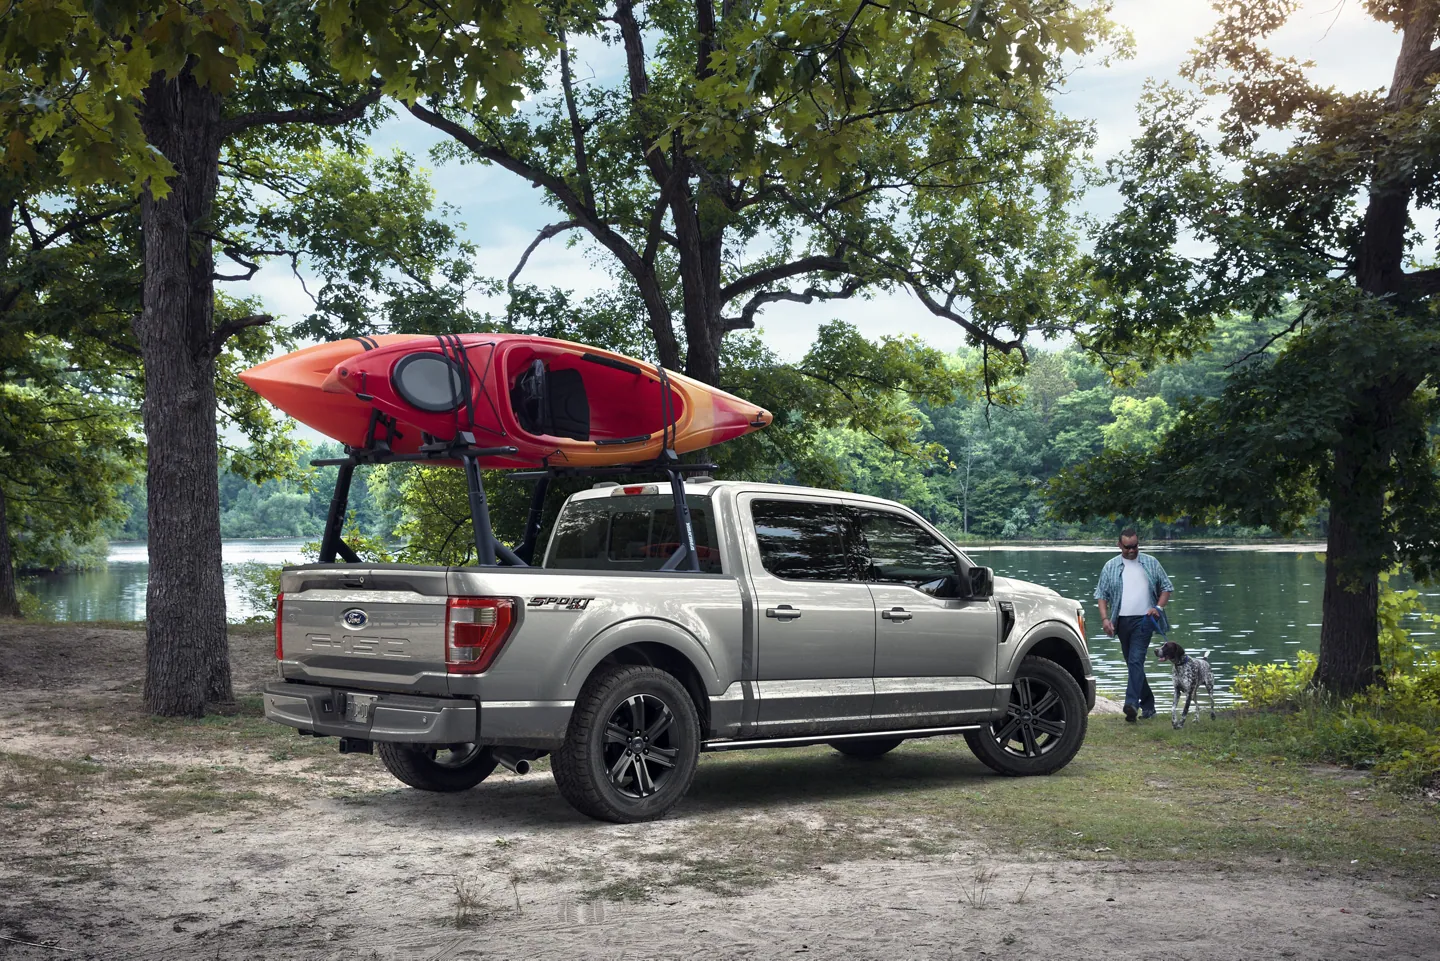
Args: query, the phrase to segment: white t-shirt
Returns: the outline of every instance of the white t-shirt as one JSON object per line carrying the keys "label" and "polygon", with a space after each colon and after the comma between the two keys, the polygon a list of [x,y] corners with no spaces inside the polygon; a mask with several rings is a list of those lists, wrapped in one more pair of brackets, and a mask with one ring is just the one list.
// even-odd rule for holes
{"label": "white t-shirt", "polygon": [[1120,609],[1115,616],[1142,616],[1148,612],[1154,601],[1151,592],[1151,586],[1148,576],[1139,561],[1122,557],[1123,569],[1122,594]]}

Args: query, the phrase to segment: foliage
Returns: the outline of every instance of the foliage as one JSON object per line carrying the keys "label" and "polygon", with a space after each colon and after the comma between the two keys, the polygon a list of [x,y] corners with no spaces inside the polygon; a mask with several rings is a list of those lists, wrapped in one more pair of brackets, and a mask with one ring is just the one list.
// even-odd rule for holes
{"label": "foliage", "polygon": [[124,511],[118,490],[135,476],[141,448],[134,434],[130,405],[98,389],[93,380],[68,368],[64,346],[50,338],[29,338],[24,373],[0,379],[0,483],[16,567],[49,569],[104,557],[104,528]]}
{"label": "foliage", "polygon": [[1413,642],[1407,623],[1423,625],[1433,628],[1440,623],[1440,615],[1429,613],[1418,589],[1395,590],[1390,585],[1390,580],[1401,571],[1398,565],[1380,575],[1380,596],[1378,606],[1379,634],[1381,661],[1383,673],[1395,683],[1410,676],[1417,666],[1417,659],[1425,648]]}
{"label": "foliage", "polygon": [[1233,693],[1248,705],[1258,708],[1272,708],[1299,702],[1311,685],[1316,664],[1316,656],[1307,650],[1297,653],[1296,663],[1248,664],[1238,669],[1232,685]]}
{"label": "foliage", "polygon": [[280,582],[283,565],[274,565],[259,561],[249,561],[231,566],[230,573],[236,588],[254,613],[247,619],[247,623],[273,622],[280,590]]}
{"label": "foliage", "polygon": [[[1296,0],[1259,0],[1225,7],[1212,33],[1201,40],[1183,72],[1197,89],[1151,86],[1140,105],[1142,133],[1109,170],[1123,197],[1122,211],[1096,231],[1090,270],[1093,296],[1085,342],[1119,366],[1187,356],[1204,345],[1220,316],[1247,315],[1276,335],[1239,366],[1219,396],[1182,408],[1171,432],[1155,447],[1112,450],[1062,476],[1049,493],[1057,514],[1074,520],[1099,514],[1195,515],[1292,531],[1323,502],[1328,508],[1327,580],[1344,590],[1327,590],[1317,680],[1324,688],[1346,696],[1380,677],[1375,615],[1378,573],[1401,561],[1423,578],[1440,572],[1440,469],[1430,428],[1440,412],[1432,382],[1440,372],[1440,271],[1424,260],[1418,226],[1440,200],[1440,165],[1434,164],[1440,8],[1428,0],[1365,4],[1367,12],[1402,35],[1389,91],[1342,92],[1315,79],[1316,64],[1279,56],[1269,49],[1270,38],[1298,13]],[[1218,119],[1207,117],[1207,96],[1224,104]]]}
{"label": "foliage", "polygon": [[[1318,661],[1315,655],[1301,651],[1295,664],[1251,664],[1239,669],[1232,689],[1250,706],[1279,714],[1283,732],[1282,748],[1291,756],[1319,759],[1377,771],[1392,777],[1397,785],[1408,788],[1440,785],[1440,652],[1415,644],[1405,623],[1433,626],[1438,617],[1428,612],[1417,590],[1396,591],[1388,585],[1395,570],[1382,575],[1382,592],[1379,604],[1385,670],[1382,683],[1342,700],[1315,689],[1314,675]],[[1257,728],[1270,722],[1252,719],[1248,722]]]}
{"label": "foliage", "polygon": [[[247,623],[273,622],[277,605],[283,567],[295,563],[315,563],[318,559],[320,545],[318,541],[305,544],[301,549],[302,560],[294,561],[288,559],[276,565],[258,561],[249,561],[230,566],[234,582],[247,603],[255,612],[247,619]],[[396,560],[382,540],[364,532],[356,523],[354,516],[349,515],[342,536],[363,561],[371,563],[391,563]]]}
{"label": "foliage", "polygon": [[[909,287],[927,310],[949,319],[998,353],[1016,349],[1032,331],[1053,331],[1066,324],[1076,247],[1066,214],[1090,131],[1053,110],[1050,97],[1070,67],[1065,57],[1112,47],[1111,28],[1098,4],[915,0],[883,5],[861,0],[713,4],[705,0],[609,1],[558,9],[546,23],[553,39],[526,63],[535,97],[524,109],[503,120],[436,85],[433,97],[406,100],[412,113],[450,138],[441,155],[499,166],[541,191],[562,217],[542,230],[510,277],[513,283],[535,245],[559,236],[587,236],[610,261],[642,313],[659,362],[700,379],[717,382],[726,334],[754,328],[760,311],[774,302],[814,303]],[[622,69],[578,65],[580,40]]]}

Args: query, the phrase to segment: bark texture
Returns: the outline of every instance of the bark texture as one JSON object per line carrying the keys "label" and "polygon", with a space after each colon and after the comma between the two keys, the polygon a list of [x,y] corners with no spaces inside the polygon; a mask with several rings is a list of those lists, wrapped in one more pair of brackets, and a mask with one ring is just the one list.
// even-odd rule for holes
{"label": "bark texture", "polygon": [[21,613],[18,600],[11,544],[6,513],[7,503],[4,489],[0,486],[0,617],[20,617]]}
{"label": "bark texture", "polygon": [[1358,472],[1361,468],[1347,451],[1337,453],[1335,470],[1342,484],[1332,497],[1325,567],[1321,637],[1314,686],[1344,698],[1373,684],[1379,676],[1378,617],[1379,584],[1374,562],[1365,563],[1374,550],[1373,533],[1381,529],[1383,492],[1366,497],[1358,489]]}
{"label": "bark texture", "polygon": [[157,75],[147,89],[142,121],[148,141],[174,164],[178,172],[163,200],[149,191],[142,199],[144,258],[143,310],[135,325],[145,367],[144,425],[148,448],[149,578],[147,593],[147,672],[144,695],[150,712],[170,716],[202,716],[206,703],[233,702],[228,653],[217,484],[218,456],[213,335],[213,251],[207,232],[218,181],[218,162],[222,134],[219,96],[196,83],[188,70],[169,82]]}
{"label": "bark texture", "polygon": [[[1344,698],[1376,683],[1381,677],[1378,638],[1378,572],[1383,552],[1375,540],[1384,529],[1385,486],[1375,478],[1386,473],[1395,452],[1387,439],[1397,414],[1420,383],[1398,371],[1391,381],[1361,395],[1347,437],[1336,450],[1331,474],[1330,515],[1319,656],[1314,685]],[[1405,238],[1414,191],[1414,171],[1408,164],[1394,161],[1379,165],[1371,182],[1354,268],[1357,287],[1376,298],[1407,298],[1409,281],[1403,267]],[[1384,109],[1394,115],[1434,95],[1427,80],[1440,65],[1432,46],[1436,37],[1437,14],[1426,4],[1416,4],[1405,27]]]}

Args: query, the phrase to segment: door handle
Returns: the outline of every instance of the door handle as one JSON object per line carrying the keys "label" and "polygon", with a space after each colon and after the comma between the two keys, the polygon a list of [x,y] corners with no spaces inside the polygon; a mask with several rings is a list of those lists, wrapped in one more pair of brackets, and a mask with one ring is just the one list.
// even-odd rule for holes
{"label": "door handle", "polygon": [[889,610],[882,610],[881,615],[883,619],[895,621],[901,621],[908,620],[913,618],[913,614],[900,607],[896,607]]}
{"label": "door handle", "polygon": [[800,617],[802,612],[787,604],[783,604],[773,608],[767,608],[765,612],[767,617],[785,620],[796,619]]}

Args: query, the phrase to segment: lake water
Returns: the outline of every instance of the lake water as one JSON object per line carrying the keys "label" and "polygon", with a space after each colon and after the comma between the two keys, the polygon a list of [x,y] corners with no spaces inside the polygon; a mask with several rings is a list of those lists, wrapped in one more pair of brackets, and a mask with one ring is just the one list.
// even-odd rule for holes
{"label": "lake water", "polygon": [[[146,544],[142,542],[120,542],[112,544],[106,568],[62,573],[21,579],[22,585],[40,599],[42,616],[61,621],[118,620],[140,620],[144,618],[149,564]],[[235,565],[252,561],[275,565],[303,562],[302,548],[311,538],[282,539],[226,540],[222,542],[222,561],[226,566],[225,578],[227,613],[230,621],[243,621],[257,612],[241,592],[234,569]]]}
{"label": "lake water", "polygon": [[[1208,650],[1222,690],[1226,691],[1238,665],[1292,659],[1297,651],[1318,649],[1324,566],[1314,555],[1321,545],[1250,545],[1168,548],[1146,546],[1161,562],[1177,588],[1169,607],[1173,638],[1193,653]],[[992,547],[967,550],[976,561],[993,567],[998,574],[1039,583],[1085,603],[1092,658],[1102,690],[1123,691],[1126,673],[1117,642],[1100,632],[1098,612],[1091,597],[1098,574],[1114,547],[1050,546],[1032,547]],[[148,562],[144,543],[114,544],[106,569],[23,579],[25,586],[39,596],[45,616],[58,620],[138,620],[144,617]],[[270,564],[300,561],[304,539],[284,540],[226,540],[222,557],[228,566],[251,560]],[[236,622],[256,613],[240,591],[232,568],[226,567],[227,612]],[[1167,695],[1168,669],[1151,670],[1152,682],[1163,702]],[[1417,623],[1416,640],[1435,640],[1428,628]],[[1440,593],[1426,594],[1431,610],[1440,610]]]}

